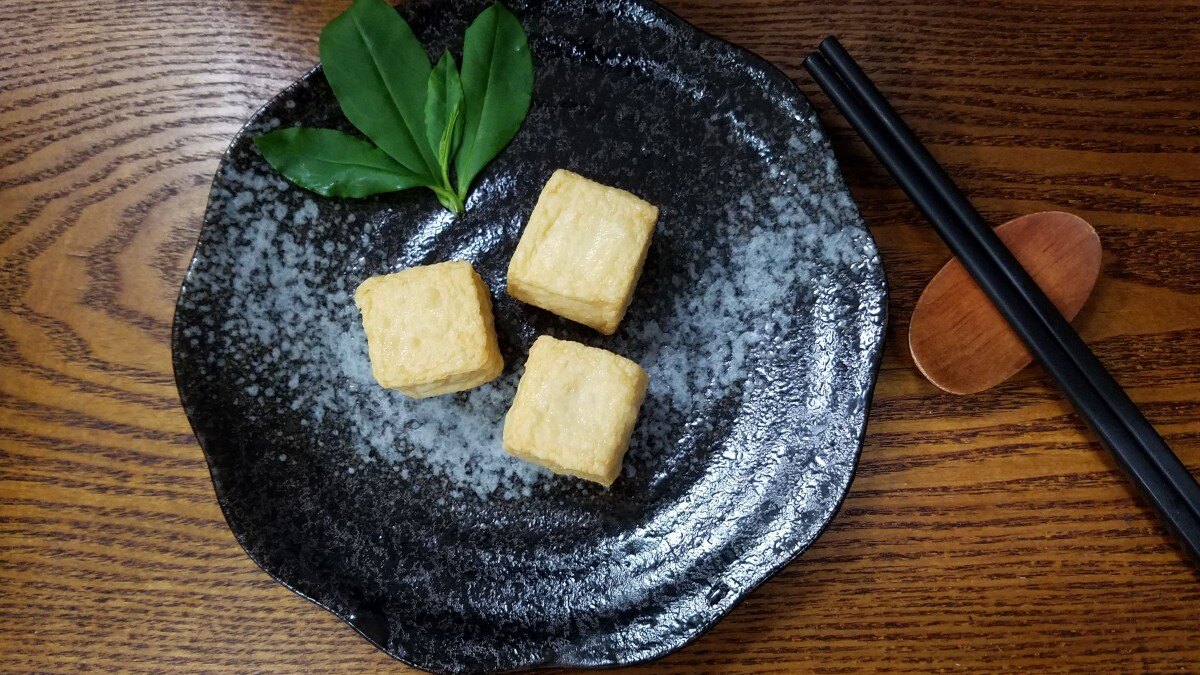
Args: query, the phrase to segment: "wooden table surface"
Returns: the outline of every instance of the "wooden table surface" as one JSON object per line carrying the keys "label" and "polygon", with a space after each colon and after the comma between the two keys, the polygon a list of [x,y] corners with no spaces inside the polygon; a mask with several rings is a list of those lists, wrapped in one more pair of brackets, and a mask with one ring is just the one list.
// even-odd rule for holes
{"label": "wooden table surface", "polygon": [[[692,646],[648,667],[653,672],[903,669],[1200,670],[1200,573],[1182,555],[1039,370],[1031,367],[995,390],[965,398],[942,394],[920,378],[905,350],[908,316],[923,285],[948,257],[947,250],[801,71],[801,58],[824,34],[839,34],[990,220],[1051,208],[1074,211],[1094,223],[1105,247],[1102,279],[1076,325],[1192,471],[1200,470],[1200,10],[1188,3],[1060,0],[685,1],[667,3],[685,19],[768,57],[794,77],[819,107],[866,221],[882,249],[892,293],[887,348],[859,470],[844,508],[823,538]],[[340,621],[276,584],[246,557],[223,522],[204,461],[177,400],[170,364],[169,331],[177,290],[195,243],[212,174],[229,139],[251,112],[316,61],[316,35],[347,1],[215,0],[203,3],[126,0],[1,0],[0,25],[0,671],[401,671]]]}

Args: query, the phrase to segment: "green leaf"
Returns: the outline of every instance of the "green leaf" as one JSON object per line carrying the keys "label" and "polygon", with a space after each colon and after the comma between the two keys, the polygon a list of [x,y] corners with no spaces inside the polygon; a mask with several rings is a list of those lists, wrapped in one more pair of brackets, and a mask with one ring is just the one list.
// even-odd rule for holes
{"label": "green leaf", "polygon": [[327,24],[320,35],[319,50],[325,74],[344,113],[351,123],[385,152],[414,174],[435,178],[437,173],[436,159],[425,135],[424,118],[427,83],[431,69],[428,56],[404,19],[385,0],[356,0],[351,7]]}
{"label": "green leaf", "polygon": [[323,129],[295,127],[275,131],[255,138],[254,142],[268,162],[288,179],[299,186],[325,196],[336,197],[363,197],[380,193],[394,191],[425,184],[426,180],[414,174],[378,148],[363,140],[338,131]]}
{"label": "green leaf", "polygon": [[449,187],[448,171],[450,160],[462,140],[463,132],[463,118],[461,114],[462,108],[460,104],[453,112],[441,139],[439,145],[439,157],[446,169],[446,183]]}
{"label": "green leaf", "polygon": [[463,127],[461,111],[463,98],[463,92],[456,63],[450,53],[445,52],[429,76],[425,112],[425,124],[427,139],[431,147],[435,148],[441,177],[445,186],[449,188],[449,163],[461,140]]}
{"label": "green leaf", "polygon": [[533,83],[533,66],[525,32],[516,17],[500,4],[494,4],[479,15],[466,31],[461,78],[464,95],[464,136],[455,162],[458,195],[464,198],[473,180],[486,164],[498,154],[515,135],[528,112]]}

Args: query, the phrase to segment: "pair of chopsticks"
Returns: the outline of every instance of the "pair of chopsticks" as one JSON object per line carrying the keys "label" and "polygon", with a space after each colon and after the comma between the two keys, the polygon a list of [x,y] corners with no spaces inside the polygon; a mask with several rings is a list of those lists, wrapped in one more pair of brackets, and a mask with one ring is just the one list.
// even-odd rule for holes
{"label": "pair of chopsticks", "polygon": [[822,41],[817,51],[805,58],[805,68],[912,200],[933,224],[934,228],[1109,451],[1158,512],[1188,554],[1200,562],[1200,486],[1187,469],[976,210],[836,38],[831,36]]}

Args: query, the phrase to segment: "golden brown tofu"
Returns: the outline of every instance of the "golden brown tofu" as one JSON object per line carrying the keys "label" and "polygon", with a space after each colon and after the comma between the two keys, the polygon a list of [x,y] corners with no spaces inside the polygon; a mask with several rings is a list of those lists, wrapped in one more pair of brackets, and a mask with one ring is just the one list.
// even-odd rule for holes
{"label": "golden brown tofu", "polygon": [[494,328],[491,300],[486,285],[468,261],[451,261],[366,279],[356,290],[355,301],[361,312],[374,377],[381,386],[399,391],[415,399],[468,389],[492,380],[502,372],[503,365]]}
{"label": "golden brown tofu", "polygon": [[508,292],[515,298],[592,327],[605,334],[613,334],[624,316],[642,269],[658,215],[657,207],[623,190],[603,185],[562,169],[554,172],[542,192],[519,242],[508,269]]}
{"label": "golden brown tofu", "polygon": [[646,372],[635,362],[602,349],[541,335],[532,347],[513,403],[504,421],[503,448],[510,454],[548,468],[557,473],[572,475],[609,486],[619,473],[648,383]]}

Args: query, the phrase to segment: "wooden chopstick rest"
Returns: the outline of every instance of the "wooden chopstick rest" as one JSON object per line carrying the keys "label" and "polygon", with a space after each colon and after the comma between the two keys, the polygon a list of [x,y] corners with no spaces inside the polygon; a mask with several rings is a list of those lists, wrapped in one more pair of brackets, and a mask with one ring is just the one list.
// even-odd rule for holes
{"label": "wooden chopstick rest", "polygon": [[[1033,361],[1031,354],[959,262],[953,257],[935,276],[925,288],[913,311],[909,334],[909,347],[917,368],[934,385],[950,393],[967,394],[985,390],[1006,380]],[[1030,214],[1014,219],[996,228],[996,233],[1067,320],[1073,319],[1089,297],[1100,272],[1101,250],[1098,235],[1090,224],[1073,214],[1052,211]]]}

